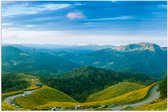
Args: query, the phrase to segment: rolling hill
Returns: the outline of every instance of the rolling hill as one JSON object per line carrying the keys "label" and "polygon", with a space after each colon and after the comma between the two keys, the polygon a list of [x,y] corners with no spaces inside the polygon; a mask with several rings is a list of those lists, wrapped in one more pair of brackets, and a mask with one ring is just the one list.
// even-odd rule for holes
{"label": "rolling hill", "polygon": [[20,74],[2,74],[2,90],[3,94],[5,92],[9,92],[13,91],[26,89],[26,88],[31,86],[30,77],[31,77],[30,75]]}
{"label": "rolling hill", "polygon": [[145,87],[134,91],[129,92],[119,96],[113,98],[108,100],[104,100],[104,102],[103,100],[104,104],[108,104],[113,103],[117,105],[125,104],[129,103],[136,102],[143,99],[144,98],[148,95],[149,91],[155,84],[151,84],[151,85]]}
{"label": "rolling hill", "polygon": [[89,95],[89,96],[86,101],[88,102],[99,101],[106,100],[119,96],[128,92],[130,92],[136,90],[137,90],[144,87],[145,86],[136,83],[126,82],[120,82],[120,83],[113,85],[99,92]]}
{"label": "rolling hill", "polygon": [[52,88],[45,86],[41,88],[36,90],[31,94],[27,96],[20,97],[15,99],[15,103],[20,106],[26,109],[30,109],[34,107],[39,105],[43,105],[49,102],[75,102],[73,103],[77,102],[72,98],[69,96],[65,94],[64,93]]}
{"label": "rolling hill", "polygon": [[90,102],[77,103],[71,102],[61,102],[63,103],[57,102],[49,102],[43,105],[39,105],[33,108],[37,109],[42,110],[48,109],[54,107],[64,107],[64,108],[77,106],[80,105],[81,107],[85,107],[94,109],[94,107],[104,105],[108,107],[109,106],[110,108],[115,105],[121,105],[125,104],[139,101],[143,99],[147,96],[149,91],[155,84],[152,84],[150,85],[137,90],[131,91],[121,95],[115,97],[107,100],[98,101]]}
{"label": "rolling hill", "polygon": [[92,66],[96,67],[107,68],[111,69],[115,71],[121,71],[140,72],[151,75],[157,79],[162,79],[164,75],[162,74],[166,73],[166,59],[167,61],[166,55],[167,51],[166,49],[161,47],[156,44],[152,43],[138,43],[136,44],[131,44],[120,46],[114,46],[98,47],[96,47],[100,49],[94,49],[90,50],[93,52],[88,52],[82,53],[82,50],[78,49],[78,52],[74,52],[70,50],[63,50],[60,52],[55,52],[53,53],[59,57],[64,58],[70,57],[69,58],[69,60],[82,66]]}
{"label": "rolling hill", "polygon": [[7,45],[2,47],[2,72],[27,72],[36,74],[41,75],[52,75],[66,72],[82,66],[91,66],[103,68],[107,68],[111,69],[115,71],[121,71],[140,72],[151,75],[157,79],[162,79],[164,75],[162,74],[166,73],[166,62],[167,58],[166,57],[167,51],[165,47],[161,47],[156,44],[152,43],[139,43],[135,44],[131,44],[120,46],[109,46],[111,45],[101,46],[96,45],[90,46],[59,46],[55,45],[46,47],[46,48],[41,46],[35,45],[26,46],[22,45]]}
{"label": "rolling hill", "polygon": [[64,92],[67,94],[68,94],[78,101],[85,101],[86,97],[90,94],[96,92],[97,92],[107,87],[117,83],[119,82],[126,81],[136,82],[144,84],[149,84],[155,81],[151,78],[143,74],[139,73],[121,72],[115,72],[111,70],[92,67],[83,67],[74,70],[61,77],[53,77],[45,76],[41,78],[41,81],[45,84],[49,86]]}
{"label": "rolling hill", "polygon": [[53,74],[60,73],[71,70],[77,67],[78,67],[78,65],[68,60],[64,59],[61,58],[56,56],[49,53],[41,52],[37,50],[31,50],[26,52],[21,50],[18,48],[14,46],[3,46],[2,49],[2,72],[5,73],[26,73],[38,75],[49,75]]}
{"label": "rolling hill", "polygon": [[[121,46],[84,46],[86,47],[79,46],[71,47],[65,46],[67,47],[62,46],[58,48],[54,46],[48,48],[30,47],[11,45],[2,47],[2,92],[9,92],[2,94],[2,101],[5,97],[16,94],[23,93],[25,89],[30,90],[35,87],[35,83],[31,82],[34,76],[32,75],[37,75],[41,82],[39,82],[48,85],[36,90],[30,95],[16,98],[15,100],[16,104],[26,109],[48,109],[55,106],[62,107],[71,107],[79,105],[84,106],[91,106],[104,105],[108,106],[115,105],[120,105],[132,102],[136,102],[141,100],[147,96],[149,91],[154,84],[148,85],[156,81],[152,78],[154,77],[157,79],[162,79],[166,70],[166,56],[167,50],[155,44],[147,43],[141,43],[137,44],[133,44]],[[148,108],[152,108],[156,109],[160,107],[165,109],[165,101],[161,100],[157,100],[159,101],[144,105]],[[165,83],[160,86],[161,96],[165,96],[165,87],[166,81],[162,81]],[[8,105],[3,102],[2,104],[3,108],[15,109],[12,106]],[[143,107],[131,108],[134,109],[147,109]],[[31,76],[27,75],[31,73]]]}

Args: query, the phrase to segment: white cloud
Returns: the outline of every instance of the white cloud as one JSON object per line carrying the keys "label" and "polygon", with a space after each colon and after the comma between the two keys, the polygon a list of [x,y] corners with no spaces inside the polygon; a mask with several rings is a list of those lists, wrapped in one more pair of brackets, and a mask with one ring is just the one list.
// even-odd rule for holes
{"label": "white cloud", "polygon": [[70,4],[46,4],[41,6],[40,5],[41,10],[56,10],[65,8],[70,6]]}
{"label": "white cloud", "polygon": [[68,19],[69,18],[71,20],[78,19],[82,19],[86,17],[82,14],[84,13],[78,12],[70,12],[66,15]]}
{"label": "white cloud", "polygon": [[101,21],[114,20],[130,20],[134,18],[133,16],[117,16],[119,17],[106,18],[102,18],[94,19],[90,19],[93,21]]}
{"label": "white cloud", "polygon": [[103,31],[98,33],[99,32],[95,32],[93,35],[93,31],[81,32],[82,31],[39,31],[23,30],[13,29],[7,30],[9,29],[3,29],[2,32],[2,43],[5,44],[19,44],[23,43],[36,44],[53,44],[72,45],[86,45],[91,44],[106,45],[104,44],[115,45],[128,44],[132,43],[147,42],[156,43],[160,45],[166,45],[166,38],[160,38],[152,36],[133,35],[127,35],[117,34],[119,35],[104,34]]}
{"label": "white cloud", "polygon": [[7,16],[22,15],[28,15],[40,13],[44,11],[53,11],[62,9],[66,8],[70,6],[70,4],[50,4],[52,3],[48,4],[45,4],[32,6],[28,3],[22,3],[18,4],[12,4],[8,6],[4,7],[2,14],[2,16]]}

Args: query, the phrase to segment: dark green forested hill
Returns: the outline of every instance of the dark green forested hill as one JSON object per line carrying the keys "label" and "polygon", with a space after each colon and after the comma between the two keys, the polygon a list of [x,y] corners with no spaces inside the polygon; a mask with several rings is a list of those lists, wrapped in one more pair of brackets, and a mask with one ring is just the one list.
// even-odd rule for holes
{"label": "dark green forested hill", "polygon": [[98,91],[113,84],[115,84],[119,82],[126,81],[137,82],[143,84],[148,84],[153,82],[154,80],[149,77],[139,73],[120,72],[115,72],[111,70],[106,69],[102,69],[93,67],[84,67],[80,68],[68,73],[65,75],[61,77],[42,77],[41,79],[43,83],[51,87],[55,88],[68,94],[74,98],[79,101],[84,101],[87,96],[91,93]]}
{"label": "dark green forested hill", "polygon": [[20,90],[24,89],[30,86],[32,84],[30,82],[26,80],[24,75],[20,74],[2,74],[2,93],[7,92],[13,91]]}
{"label": "dark green forested hill", "polygon": [[164,74],[166,73],[167,55],[167,50],[155,44],[149,43],[140,43],[136,44],[132,44],[121,46],[84,46],[86,47],[78,46],[74,47],[66,46],[59,47],[59,46],[48,47],[44,46],[42,48],[35,45],[30,47],[22,45],[10,45],[2,47],[2,73],[8,72],[9,73],[18,72],[16,73],[22,72],[26,72],[38,75],[50,75],[61,74],[74,69],[75,68],[86,66],[90,66],[102,68],[107,68],[111,69],[115,71],[119,71],[126,72],[124,71],[135,72],[141,72],[145,74],[148,74],[152,76],[157,79],[162,79]]}
{"label": "dark green forested hill", "polygon": [[159,89],[158,90],[160,91],[161,97],[162,99],[167,98],[167,75],[159,84]]}
{"label": "dark green forested hill", "polygon": [[[149,75],[153,76],[158,79],[162,79],[164,74],[166,73],[166,63],[167,57],[166,53],[168,51],[155,44],[145,43],[142,44],[131,44],[129,45],[116,47],[97,50],[94,50],[96,51],[90,53],[86,53],[83,55],[76,55],[72,56],[72,53],[70,60],[73,62],[86,66],[91,66],[105,68],[109,68],[115,71],[120,71],[141,72],[147,74],[151,74]],[[70,53],[66,52],[68,53],[63,52],[65,53],[57,53],[59,57],[65,58],[69,56]]]}
{"label": "dark green forested hill", "polygon": [[78,67],[78,65],[66,59],[62,59],[61,57],[58,57],[49,53],[41,52],[40,52],[37,50],[31,50],[28,52],[23,51],[14,46],[5,46],[3,47],[2,48],[2,72],[5,73],[28,73],[38,75],[48,75],[53,74],[60,73],[71,70],[77,67]]}

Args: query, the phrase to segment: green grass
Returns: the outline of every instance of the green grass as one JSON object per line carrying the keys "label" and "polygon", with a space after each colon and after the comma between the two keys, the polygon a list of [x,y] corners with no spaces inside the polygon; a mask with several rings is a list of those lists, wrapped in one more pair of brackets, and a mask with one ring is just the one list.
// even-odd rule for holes
{"label": "green grass", "polygon": [[54,107],[68,107],[80,105],[83,106],[88,106],[103,105],[110,105],[115,104],[117,105],[130,103],[139,101],[140,100],[141,100],[147,96],[149,91],[155,84],[156,83],[152,84],[146,87],[136,90],[129,92],[113,98],[106,100],[100,101],[88,102],[82,103],[62,102],[49,102],[43,105],[36,106],[35,108],[40,110],[47,109]]}
{"label": "green grass", "polygon": [[[21,97],[15,99],[15,103],[21,107],[25,109],[37,110],[41,110],[48,109],[54,107],[70,107],[79,105],[83,106],[87,106],[104,105],[109,105],[114,104],[118,105],[130,103],[139,101],[140,100],[141,100],[147,96],[149,91],[156,83],[152,84],[148,86],[144,87],[141,85],[133,83],[126,82],[122,82],[122,83],[117,84],[110,87],[100,92],[101,93],[105,92],[109,93],[111,89],[115,90],[116,87],[116,92],[119,91],[120,93],[118,94],[113,93],[114,96],[112,98],[110,95],[104,98],[110,97],[108,98],[110,99],[105,100],[89,102],[80,103],[76,102],[73,98],[55,89],[45,86],[39,89],[36,89],[35,92],[30,95]],[[118,89],[117,91],[117,86],[121,85],[119,86],[124,85],[121,87],[129,88],[129,87],[134,85],[137,90],[132,90],[134,91],[126,90],[122,88],[121,92]],[[128,91],[129,91],[129,92],[125,93],[123,92]],[[139,86],[140,89],[138,89]],[[102,94],[101,94],[102,96],[104,95]],[[107,93],[103,93],[105,94]],[[120,94],[122,95],[119,95]]]}
{"label": "green grass", "polygon": [[132,91],[137,90],[144,87],[145,86],[136,83],[126,82],[120,82],[120,83],[113,85],[99,92],[92,94],[88,97],[86,101],[89,102],[98,101],[107,100],[121,95]]}
{"label": "green grass", "polygon": [[118,105],[119,104],[125,104],[139,101],[146,97],[148,95],[149,91],[155,84],[156,83],[152,84],[146,87],[136,90],[132,91],[116,97],[112,98],[113,99],[103,101],[105,105],[106,104],[114,103]]}
{"label": "green grass", "polygon": [[135,107],[126,108],[125,110],[156,110],[154,111],[159,110],[167,110],[167,99],[159,99],[150,103]]}
{"label": "green grass", "polygon": [[1,104],[2,106],[2,110],[8,111],[11,110],[18,110],[16,108],[9,104],[4,102],[0,102],[3,104]]}
{"label": "green grass", "polygon": [[47,103],[43,105],[41,105],[34,107],[34,109],[39,110],[47,110],[54,107],[73,107],[78,105],[82,105],[82,103],[66,102],[51,102]]}
{"label": "green grass", "polygon": [[74,99],[69,96],[65,94],[64,93],[52,88],[45,86],[39,89],[35,90],[35,92],[30,95],[22,97],[16,98],[15,101],[16,104],[26,109],[28,108],[30,109],[34,107],[34,106],[43,105],[49,102],[77,102]]}

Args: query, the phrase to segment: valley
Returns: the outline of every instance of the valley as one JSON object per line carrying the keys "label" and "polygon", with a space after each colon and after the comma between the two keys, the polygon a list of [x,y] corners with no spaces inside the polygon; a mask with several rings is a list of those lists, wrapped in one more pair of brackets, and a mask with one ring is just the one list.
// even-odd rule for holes
{"label": "valley", "polygon": [[[74,99],[67,95],[57,90],[50,88],[46,86],[43,87],[32,91],[27,91],[30,93],[26,95],[25,93],[24,93],[7,97],[4,99],[4,103],[13,104],[10,102],[8,102],[10,98],[16,98],[14,101],[15,107],[17,107],[18,108],[15,110],[22,109],[30,110],[28,109],[35,110],[47,110],[54,109],[54,108],[58,110],[90,110],[94,109],[108,110],[120,110],[125,109],[129,107],[130,108],[140,106],[148,103],[154,101],[159,98],[159,92],[156,90],[158,86],[157,84],[153,84],[146,88],[142,86],[141,89],[138,89],[131,92],[125,93],[124,93],[121,95],[112,97],[107,100],[94,101],[88,101],[81,103],[74,100]],[[128,82],[121,82],[121,83],[114,85],[114,87],[120,85],[127,83],[132,84]],[[143,91],[146,90],[145,93],[141,93],[138,91]],[[141,95],[143,96],[136,96],[137,93]],[[123,101],[124,96],[127,100]],[[136,97],[136,99],[132,99],[132,97]],[[116,94],[118,93],[117,91]],[[133,100],[128,100],[131,99]],[[133,102],[135,103],[130,103]],[[125,104],[127,105],[122,105]]]}
{"label": "valley", "polygon": [[32,0],[28,1],[16,0],[2,0],[1,5],[1,56],[1,111],[73,111],[134,111],[166,111],[167,109],[167,53],[167,1],[159,0],[110,0],[52,0],[48,1],[44,0]]}
{"label": "valley", "polygon": [[50,111],[59,110],[139,110],[144,110],[146,105],[148,110],[158,109],[165,110],[166,108],[166,104],[165,100],[168,96],[165,96],[165,89],[166,59],[167,50],[155,44],[149,43],[141,43],[137,44],[133,44],[121,46],[73,46],[69,47],[65,46],[57,47],[55,46],[42,48],[31,45],[24,46],[20,45],[4,45],[2,48],[2,110],[52,110]]}
{"label": "valley", "polygon": [[46,48],[42,47],[38,47],[34,45],[7,45],[2,46],[2,70],[4,74],[9,72],[16,73],[25,72],[30,74],[39,75],[56,75],[65,74],[66,72],[74,70],[76,68],[87,66],[91,66],[101,68],[105,68],[121,72],[140,72],[154,77],[157,79],[162,79],[166,73],[166,58],[167,50],[161,47],[156,44],[150,43],[140,43],[136,44],[132,44],[121,46],[93,46],[66,46],[58,47],[57,45],[53,46],[51,45],[45,46]]}

